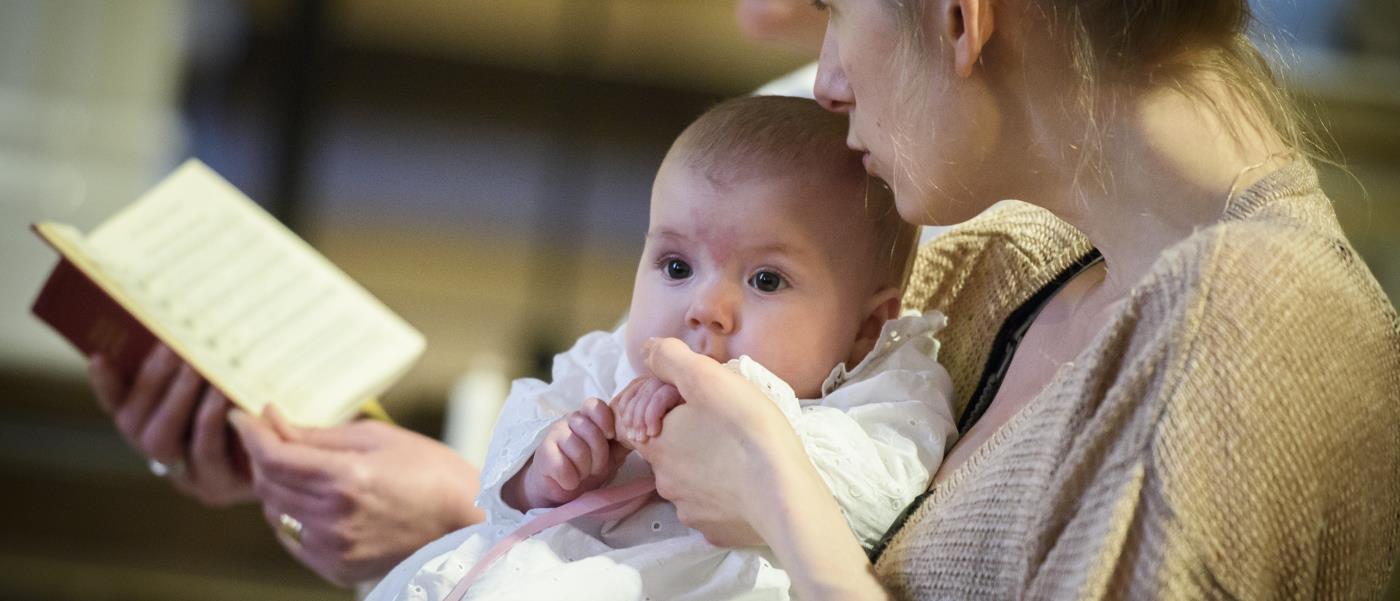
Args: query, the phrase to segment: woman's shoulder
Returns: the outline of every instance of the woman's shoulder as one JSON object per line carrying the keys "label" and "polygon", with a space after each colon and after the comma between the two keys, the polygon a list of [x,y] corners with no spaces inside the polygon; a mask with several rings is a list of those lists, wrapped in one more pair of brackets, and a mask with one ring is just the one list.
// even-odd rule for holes
{"label": "woman's shoulder", "polygon": [[1084,235],[1046,210],[1019,201],[1003,201],[975,218],[952,227],[920,248],[903,299],[904,308],[921,312],[938,311],[949,317],[946,327],[937,335],[941,344],[940,359],[952,379],[955,392],[955,413],[960,414],[977,386],[996,334],[1014,311],[1092,250]]}
{"label": "woman's shoulder", "polygon": [[1089,243],[1082,233],[1047,210],[1020,201],[1008,200],[1001,202],[972,219],[954,226],[921,247],[910,276],[905,306],[919,311],[945,310],[964,288],[990,280],[1003,289],[1010,287],[1011,295],[1021,291],[1028,297],[1053,276],[1090,251]]}
{"label": "woman's shoulder", "polygon": [[[1322,587],[1362,582],[1385,573],[1391,556],[1381,551],[1400,529],[1394,513],[1382,508],[1400,492],[1400,446],[1400,335],[1395,310],[1340,232],[1276,214],[1224,222],[1193,235],[1166,255],[1149,285],[1136,293],[1143,324],[1159,321],[1133,336],[1165,341],[1150,368],[1138,370],[1156,384],[1141,408],[1153,417],[1142,438],[1145,485],[1164,507],[1161,522],[1181,531],[1193,558],[1208,566],[1224,588],[1248,598],[1293,575],[1339,570]],[[1268,574],[1252,574],[1211,558],[1256,556],[1265,549],[1277,549]],[[1357,549],[1368,549],[1368,559],[1335,564],[1330,558]]]}
{"label": "woman's shoulder", "polygon": [[[1317,187],[1313,170],[1289,165],[1241,196],[1227,208],[1226,219],[1196,232],[1167,250],[1134,293],[1135,300],[1145,308],[1175,313],[1198,342],[1210,343],[1200,350],[1224,350],[1268,353],[1282,349],[1265,347],[1263,337],[1275,345],[1294,343],[1322,349],[1345,343],[1326,333],[1347,334],[1394,343],[1399,327],[1394,308],[1372,274],[1344,236],[1327,197]],[[1353,353],[1337,349],[1339,359]]]}
{"label": "woman's shoulder", "polygon": [[[1161,377],[1148,409],[1158,417],[1150,445],[1155,466],[1183,482],[1197,482],[1204,494],[1238,489],[1218,483],[1241,470],[1267,470],[1302,487],[1331,483],[1365,497],[1352,483],[1335,480],[1336,473],[1361,471],[1366,447],[1392,445],[1400,436],[1400,326],[1395,309],[1336,224],[1325,196],[1317,192],[1277,197],[1194,234],[1167,251],[1132,298],[1137,339],[1159,341],[1161,350],[1152,370]],[[1373,464],[1400,468],[1400,455],[1374,456]],[[1393,493],[1394,479],[1372,478],[1373,485]]]}

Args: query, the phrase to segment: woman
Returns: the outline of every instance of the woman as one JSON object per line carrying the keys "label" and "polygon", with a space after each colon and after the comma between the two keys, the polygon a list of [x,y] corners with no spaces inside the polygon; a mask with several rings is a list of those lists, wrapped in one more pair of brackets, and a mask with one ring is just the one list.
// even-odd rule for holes
{"label": "woman", "polygon": [[[688,399],[667,417],[662,435],[641,449],[656,471],[660,493],[676,503],[681,519],[720,544],[766,543],[774,549],[803,599],[846,598],[1352,597],[1380,595],[1396,557],[1400,526],[1400,337],[1395,311],[1344,238],[1306,158],[1307,141],[1243,32],[1249,17],[1243,0],[924,0],[827,0],[830,18],[816,90],[825,107],[851,115],[850,145],[867,152],[868,170],[893,183],[903,217],[926,223],[964,222],[922,250],[906,306],[941,309],[951,317],[942,353],[963,400],[963,432],[925,495],[897,523],[872,568],[781,417],[749,386],[675,340],[652,341],[647,365]],[[999,198],[1021,198],[1034,205],[1015,204],[981,213]],[[687,461],[703,450],[709,462]]]}

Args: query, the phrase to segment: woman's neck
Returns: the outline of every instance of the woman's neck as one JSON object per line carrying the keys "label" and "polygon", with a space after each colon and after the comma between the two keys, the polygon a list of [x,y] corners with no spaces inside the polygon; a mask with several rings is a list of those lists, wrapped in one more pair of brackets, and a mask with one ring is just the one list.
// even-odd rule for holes
{"label": "woman's neck", "polygon": [[[1175,243],[1221,219],[1228,200],[1286,160],[1286,147],[1278,136],[1242,124],[1261,122],[1250,118],[1238,103],[1212,102],[1173,89],[1144,95],[1103,123],[1099,163],[1074,181],[1078,157],[1067,153],[1066,164],[1055,166],[1050,172],[1065,175],[1051,189],[1063,190],[1062,195],[1032,199],[1079,229],[1103,255],[1108,273],[1094,296],[1110,299],[1122,297],[1145,275],[1163,251]],[[1218,92],[1221,98],[1231,98],[1224,90],[1206,90],[1202,93]]]}

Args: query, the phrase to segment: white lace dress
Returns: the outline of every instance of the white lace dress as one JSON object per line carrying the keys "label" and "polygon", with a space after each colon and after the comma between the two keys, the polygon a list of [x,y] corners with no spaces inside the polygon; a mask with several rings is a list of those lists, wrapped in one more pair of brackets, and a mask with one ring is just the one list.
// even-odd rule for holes
{"label": "white lace dress", "polygon": [[[746,356],[726,364],[759,386],[782,410],[805,445],[806,452],[839,503],[850,528],[867,548],[875,544],[900,512],[924,489],[956,434],[951,406],[952,384],[946,372],[936,361],[938,344],[933,335],[946,323],[941,313],[911,314],[886,323],[875,349],[852,370],[838,364],[823,384],[821,399],[798,400],[789,386]],[[672,504],[658,500],[617,521],[583,518],[546,530],[518,544],[486,571],[468,593],[466,599],[677,600],[750,599],[789,599],[789,580],[766,548],[721,548],[707,543],[701,534],[678,523]],[[487,514],[486,522],[450,534],[426,546],[396,567],[372,592],[368,599],[441,600],[492,544],[547,508],[522,514],[501,500],[502,485],[528,462],[548,426],[579,407],[589,396],[609,400],[636,376],[625,357],[623,327],[612,333],[589,333],[554,361],[552,384],[526,378],[515,382],[495,426],[477,503]],[[621,484],[650,475],[649,466],[633,453],[611,484]]]}

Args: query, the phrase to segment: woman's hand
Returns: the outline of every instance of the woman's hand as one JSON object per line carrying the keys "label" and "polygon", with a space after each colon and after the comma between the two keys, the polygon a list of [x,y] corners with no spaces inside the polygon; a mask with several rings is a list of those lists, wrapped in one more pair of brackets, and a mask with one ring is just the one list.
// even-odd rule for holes
{"label": "woman's hand", "polygon": [[668,412],[660,435],[641,444],[638,449],[654,470],[659,495],[675,503],[679,521],[702,532],[708,541],[720,546],[769,545],[792,577],[795,593],[803,599],[886,599],[862,548],[848,527],[836,502],[807,457],[799,438],[779,409],[748,381],[675,339],[652,339],[643,347],[645,366],[658,378],[675,386],[685,401]]}
{"label": "woman's hand", "polygon": [[253,499],[252,483],[241,446],[225,420],[231,403],[165,345],[157,345],[144,360],[133,381],[128,385],[107,359],[99,355],[93,357],[89,365],[89,379],[101,407],[113,420],[117,428],[132,447],[154,460],[173,468],[167,476],[177,489],[211,506],[224,506]]}
{"label": "woman's hand", "polygon": [[247,449],[258,497],[262,500],[265,518],[279,533],[283,514],[302,524],[299,542],[284,535],[278,537],[293,556],[331,583],[346,586],[384,576],[392,567],[420,547],[449,532],[481,521],[484,517],[473,505],[479,486],[479,471],[462,457],[440,442],[386,423],[364,420],[338,427],[319,429],[294,427],[269,406],[261,420],[236,410],[232,418]]}
{"label": "woman's hand", "polygon": [[810,465],[795,434],[778,408],[747,380],[707,357],[693,352],[677,339],[649,340],[644,351],[646,365],[656,377],[675,386],[684,402],[668,411],[661,434],[642,443],[638,449],[654,470],[659,494],[676,505],[679,521],[702,532],[710,542],[722,546],[745,546],[763,544],[757,528],[770,514],[771,504],[763,501],[767,491],[771,490],[774,474]]}

